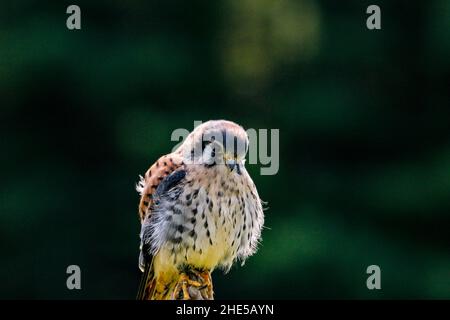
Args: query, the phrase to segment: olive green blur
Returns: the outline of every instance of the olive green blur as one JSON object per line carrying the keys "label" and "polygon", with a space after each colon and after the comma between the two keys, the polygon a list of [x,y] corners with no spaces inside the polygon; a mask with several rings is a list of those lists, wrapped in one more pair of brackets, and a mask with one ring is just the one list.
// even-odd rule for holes
{"label": "olive green blur", "polygon": [[[311,0],[125,1],[47,1],[2,1],[0,16],[0,299],[134,299],[138,286],[139,223],[137,209],[139,197],[134,188],[139,176],[161,155],[170,152],[177,142],[171,141],[171,133],[178,128],[193,129],[194,120],[227,119],[253,129],[280,129],[280,168],[275,176],[260,175],[261,164],[246,165],[263,200],[269,202],[260,250],[242,266],[236,264],[226,276],[219,269],[212,274],[217,299],[265,298],[285,299],[336,298],[353,299],[450,298],[450,0],[413,1],[315,1]],[[66,9],[71,3],[81,6],[81,30],[71,31],[66,28]],[[366,7],[372,3],[381,6],[381,30],[366,29]],[[66,289],[66,268],[70,265],[80,265],[82,290]],[[382,290],[367,290],[367,266],[380,265]]]}

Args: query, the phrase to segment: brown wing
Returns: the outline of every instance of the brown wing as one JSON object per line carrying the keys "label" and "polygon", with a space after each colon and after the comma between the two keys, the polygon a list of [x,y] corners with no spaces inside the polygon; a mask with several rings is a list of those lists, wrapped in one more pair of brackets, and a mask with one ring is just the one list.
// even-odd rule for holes
{"label": "brown wing", "polygon": [[178,168],[183,165],[183,161],[181,155],[178,153],[173,153],[171,154],[165,155],[160,158],[150,167],[142,178],[138,185],[138,189],[141,195],[139,206],[139,213],[141,224],[144,220],[144,219],[149,212],[149,208],[150,208],[153,201],[153,195],[157,188],[159,184],[163,179],[174,171]]}
{"label": "brown wing", "polygon": [[[138,184],[137,188],[141,195],[139,206],[139,216],[142,224],[144,220],[150,213],[151,215],[150,209],[153,202],[153,196],[159,184],[169,175],[174,171],[183,165],[182,156],[178,153],[173,153],[161,157],[149,168]],[[137,297],[138,300],[146,300],[153,298],[156,281],[153,272],[152,260],[145,262],[145,267]]]}

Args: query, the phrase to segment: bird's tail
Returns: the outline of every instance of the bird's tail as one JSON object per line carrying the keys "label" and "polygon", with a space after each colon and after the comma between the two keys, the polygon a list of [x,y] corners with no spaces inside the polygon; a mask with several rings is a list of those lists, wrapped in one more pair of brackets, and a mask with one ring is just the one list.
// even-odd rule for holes
{"label": "bird's tail", "polygon": [[139,300],[151,300],[155,290],[156,280],[154,276],[153,267],[153,263],[152,262],[146,264],[144,270],[140,283],[138,293],[136,299]]}
{"label": "bird's tail", "polygon": [[153,260],[149,263],[145,264],[144,271],[140,283],[138,293],[136,299],[139,300],[173,300],[173,292],[176,285],[174,281],[167,283],[155,275],[153,267]]}

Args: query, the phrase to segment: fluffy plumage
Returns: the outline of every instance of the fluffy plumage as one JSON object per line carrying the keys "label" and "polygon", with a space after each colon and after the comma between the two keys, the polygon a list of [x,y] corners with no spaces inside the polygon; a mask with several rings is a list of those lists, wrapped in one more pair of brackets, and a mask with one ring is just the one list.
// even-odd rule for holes
{"label": "fluffy plumage", "polygon": [[137,189],[141,196],[139,211],[142,222],[140,268],[145,271],[144,281],[140,298],[153,299],[179,298],[176,285],[182,274],[192,270],[210,276],[210,272],[219,267],[228,271],[236,260],[244,261],[256,251],[264,220],[261,202],[255,186],[244,166],[248,145],[248,137],[243,128],[230,121],[219,120],[207,122],[197,127],[174,153],[161,157],[146,173],[138,184]]}

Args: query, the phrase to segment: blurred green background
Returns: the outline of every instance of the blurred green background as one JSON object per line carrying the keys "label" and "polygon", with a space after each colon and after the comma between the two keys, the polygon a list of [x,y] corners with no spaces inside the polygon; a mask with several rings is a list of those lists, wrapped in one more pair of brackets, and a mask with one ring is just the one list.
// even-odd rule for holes
{"label": "blurred green background", "polygon": [[[450,298],[450,1],[314,1],[310,0],[128,1],[85,1],[49,3],[27,0],[0,4],[0,299],[134,299],[140,277],[137,265],[140,224],[137,217],[138,194],[133,189],[140,175],[161,155],[169,152],[175,144],[169,138],[175,128],[193,129],[193,121],[223,118],[233,120],[247,128],[280,128],[280,170],[276,176],[260,176],[260,165],[247,166],[263,199],[269,203],[261,248],[243,267],[235,266],[229,274],[213,273],[217,299],[238,298]],[[82,31],[69,31],[66,27],[66,7],[72,3],[82,7]],[[378,4],[382,11],[382,31],[369,31],[366,27],[367,5]],[[78,264],[82,271],[82,291],[66,289],[66,266]],[[372,264],[380,265],[382,291],[366,289],[366,267]]]}

